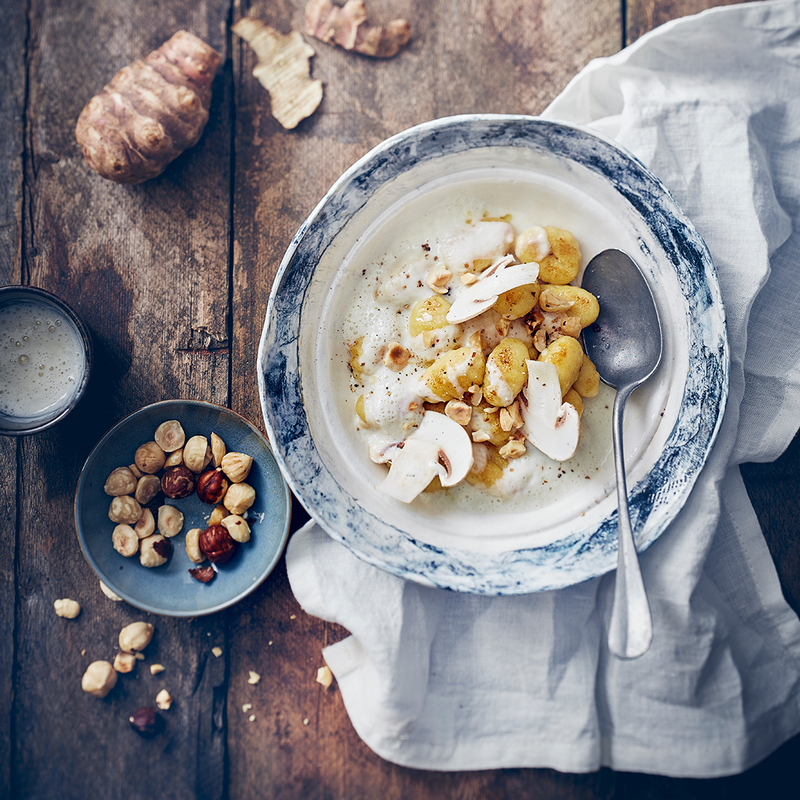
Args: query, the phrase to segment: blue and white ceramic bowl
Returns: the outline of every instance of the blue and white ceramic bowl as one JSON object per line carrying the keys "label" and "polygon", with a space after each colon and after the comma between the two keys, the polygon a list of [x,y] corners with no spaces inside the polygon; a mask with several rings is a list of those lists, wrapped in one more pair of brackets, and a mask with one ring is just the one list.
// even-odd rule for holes
{"label": "blue and white ceramic bowl", "polygon": [[488,502],[486,512],[437,507],[436,502],[401,504],[375,490],[385,468],[372,463],[356,435],[352,411],[343,410],[348,354],[342,331],[343,310],[365,255],[376,242],[390,238],[415,214],[434,212],[438,201],[455,192],[488,199],[495,207],[524,198],[551,224],[573,231],[581,245],[585,261],[609,246],[627,251],[640,263],[653,290],[664,329],[664,356],[657,374],[631,397],[626,414],[626,452],[631,515],[638,548],[647,548],[667,527],[685,502],[714,442],[727,397],[729,363],[724,316],[716,274],[705,244],[664,186],[635,157],[593,132],[577,126],[521,116],[471,115],[428,122],[386,140],[349,169],[333,186],[295,236],[283,260],[273,288],[259,350],[258,379],[265,422],[285,478],[314,519],[333,537],[366,561],[402,577],[448,589],[492,595],[517,594],[560,588],[598,576],[616,567],[616,497],[611,453],[595,474],[566,498],[538,511]]}

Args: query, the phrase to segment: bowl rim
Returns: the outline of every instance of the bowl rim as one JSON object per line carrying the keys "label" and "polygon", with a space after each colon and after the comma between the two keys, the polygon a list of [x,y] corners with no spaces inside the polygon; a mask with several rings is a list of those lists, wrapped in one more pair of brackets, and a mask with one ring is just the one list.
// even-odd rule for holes
{"label": "bowl rim", "polygon": [[[285,550],[289,537],[292,514],[291,494],[269,439],[239,412],[210,401],[179,398],[159,401],[143,406],[126,415],[107,430],[91,450],[81,469],[73,500],[73,519],[77,538],[82,554],[98,579],[104,583],[127,603],[140,610],[162,616],[188,618],[210,615],[231,607],[255,591],[274,570]],[[225,413],[244,426],[263,443],[277,465],[283,497],[282,511],[285,517],[278,544],[272,557],[261,575],[250,583],[241,592],[214,606],[183,611],[169,610],[140,600],[123,591],[109,585],[100,574],[100,567],[88,549],[80,520],[80,504],[87,478],[87,468],[116,433],[134,418],[153,410],[170,408],[177,404],[188,405]]]}
{"label": "bowl rim", "polygon": [[11,436],[25,436],[41,432],[53,426],[62,420],[74,410],[84,395],[90,379],[93,365],[93,345],[90,331],[80,316],[67,302],[53,293],[35,286],[11,284],[0,287],[0,306],[13,301],[18,294],[19,299],[52,305],[67,317],[76,329],[83,346],[85,358],[85,367],[82,377],[70,402],[54,416],[32,426],[24,428],[6,428],[2,416],[0,416],[0,435]]}
{"label": "bowl rim", "polygon": [[[399,577],[449,589],[489,595],[517,594],[561,588],[594,578],[614,568],[616,561],[616,510],[597,530],[608,565],[604,570],[573,579],[555,567],[552,581],[531,588],[518,580],[496,585],[476,578],[461,562],[456,576],[449,565],[437,557],[445,550],[463,555],[466,551],[432,546],[415,539],[412,534],[381,520],[420,551],[429,564],[424,575],[402,564],[385,562],[380,555],[357,548],[346,534],[356,526],[347,516],[348,508],[333,514],[335,525],[307,500],[301,481],[288,464],[284,438],[294,452],[295,439],[303,434],[301,422],[290,434],[277,429],[271,417],[271,403],[276,400],[305,414],[295,331],[274,336],[273,328],[279,297],[303,241],[313,233],[325,249],[336,238],[313,229],[335,214],[328,208],[337,202],[344,207],[341,195],[346,187],[353,187],[359,198],[346,204],[346,211],[354,214],[369,201],[361,186],[388,161],[390,152],[399,153],[410,138],[446,134],[456,138],[462,126],[477,125],[484,137],[479,146],[492,147],[491,132],[498,126],[511,126],[520,139],[528,129],[536,129],[540,137],[576,135],[611,154],[614,160],[634,170],[643,187],[644,199],[616,178],[612,184],[628,204],[652,203],[651,213],[668,214],[669,225],[662,224],[658,235],[670,238],[674,267],[681,266],[687,275],[696,270],[706,289],[708,308],[713,311],[712,330],[714,349],[708,371],[709,403],[701,408],[700,447],[693,447],[694,464],[689,481],[673,488],[669,517],[644,537],[636,536],[639,549],[647,548],[665,529],[683,507],[711,451],[723,419],[729,391],[730,361],[725,315],[716,270],[705,242],[664,184],[633,154],[609,137],[580,124],[526,115],[498,114],[466,114],[437,119],[417,125],[386,139],[359,159],[339,177],[301,225],[284,254],[271,291],[258,352],[257,373],[263,416],[268,433],[275,446],[275,456],[289,486],[312,517],[330,536],[346,546],[358,557]],[[299,390],[299,403],[293,391],[280,394],[282,388],[269,380],[277,359],[270,350],[277,344],[289,350],[285,365],[295,371]],[[643,482],[629,489],[629,498],[652,502],[656,490]],[[311,279],[306,277],[291,287],[295,294],[292,303],[302,306],[296,295],[305,293]],[[586,157],[590,167],[603,176],[599,152]],[[578,555],[583,549],[580,542],[571,542],[571,552]],[[516,556],[533,550],[509,550],[507,555]],[[511,146],[510,142],[497,142],[501,146]],[[681,401],[685,404],[688,388]],[[552,551],[548,545],[540,550]]]}

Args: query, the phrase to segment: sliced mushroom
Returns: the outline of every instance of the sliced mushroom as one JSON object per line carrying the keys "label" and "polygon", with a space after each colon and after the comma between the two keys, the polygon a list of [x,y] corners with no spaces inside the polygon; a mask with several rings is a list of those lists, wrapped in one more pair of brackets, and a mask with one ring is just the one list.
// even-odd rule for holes
{"label": "sliced mushroom", "polygon": [[465,478],[473,463],[472,445],[469,436],[463,427],[443,414],[427,410],[420,425],[404,442],[402,446],[394,451],[389,474],[376,488],[398,500],[409,503],[421,493],[437,475],[443,487],[453,486]]}
{"label": "sliced mushroom", "polygon": [[551,459],[558,461],[568,460],[576,451],[580,434],[580,425],[578,412],[572,404],[562,401],[561,390],[557,371],[554,365],[548,362],[528,360],[527,364],[528,370],[528,385],[520,396],[520,410],[524,424],[521,430],[526,439]]}
{"label": "sliced mushroom", "polygon": [[481,274],[477,281],[461,291],[452,304],[446,316],[448,322],[454,324],[464,322],[477,316],[492,307],[496,302],[500,294],[524,285],[535,283],[538,279],[539,267],[537,263],[514,264],[514,257],[510,255],[500,259]]}

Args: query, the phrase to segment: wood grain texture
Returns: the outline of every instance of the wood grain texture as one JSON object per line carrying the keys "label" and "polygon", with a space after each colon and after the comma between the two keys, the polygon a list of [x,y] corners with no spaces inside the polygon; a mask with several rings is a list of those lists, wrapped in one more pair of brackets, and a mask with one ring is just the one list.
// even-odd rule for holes
{"label": "wood grain texture", "polygon": [[[800,756],[800,736],[743,776],[712,781],[685,781],[601,770],[585,776],[547,770],[491,770],[472,773],[441,773],[402,768],[376,757],[356,735],[335,685],[327,691],[314,681],[323,648],[348,632],[304,613],[291,593],[283,561],[259,590],[226,612],[192,621],[157,618],[106,598],[76,544],[71,504],[79,471],[91,448],[109,426],[138,407],[165,398],[200,398],[231,406],[263,429],[255,375],[256,354],[272,281],[293,234],[341,172],[386,137],[425,120],[465,112],[540,113],[589,59],[610,54],[665,20],[721,3],[710,0],[636,1],[526,0],[366,0],[376,23],[404,15],[412,22],[413,40],[396,59],[378,62],[316,41],[311,73],[326,84],[322,107],[293,131],[284,131],[270,115],[269,96],[251,75],[255,56],[227,27],[248,13],[285,32],[302,27],[304,0],[174,0],[168,4],[122,0],[28,0],[5,13],[6,42],[0,51],[0,145],[0,280],[35,284],[63,296],[85,319],[94,337],[96,366],[88,394],[75,413],[52,430],[24,440],[0,439],[0,500],[11,535],[0,540],[0,589],[0,636],[14,645],[0,651],[0,798],[208,798],[234,800],[510,799],[737,798],[779,786]],[[153,180],[135,187],[115,186],[87,170],[73,137],[75,119],[86,101],[121,67],[153,50],[179,28],[187,28],[221,51],[226,59],[214,83],[211,119],[200,143]],[[795,546],[800,448],[797,440],[778,463],[741,468],[791,605],[800,607],[800,559]],[[102,701],[80,692],[80,677],[90,660],[114,657],[119,629],[134,619],[149,619],[157,629],[144,661]],[[163,737],[144,741],[131,732],[126,718],[137,707],[151,704],[162,686],[175,698]],[[58,597],[75,597],[84,608],[76,620],[59,619],[51,606]],[[308,516],[296,505],[293,529]],[[165,672],[151,676],[150,663],[163,663]],[[250,669],[262,675],[258,684],[247,683]]]}

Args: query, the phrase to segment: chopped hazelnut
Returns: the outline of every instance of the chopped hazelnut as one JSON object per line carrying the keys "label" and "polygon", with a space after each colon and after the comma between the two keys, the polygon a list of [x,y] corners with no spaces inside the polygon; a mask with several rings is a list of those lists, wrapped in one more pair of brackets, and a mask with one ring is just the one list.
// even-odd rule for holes
{"label": "chopped hazelnut", "polygon": [[160,710],[168,710],[171,706],[173,701],[171,696],[165,688],[159,691],[156,697],[156,704]]}
{"label": "chopped hazelnut", "polygon": [[83,691],[100,698],[104,697],[115,687],[117,680],[117,673],[109,662],[101,660],[91,663],[87,668],[82,678],[81,685]]}
{"label": "chopped hazelnut", "polygon": [[326,689],[331,687],[333,680],[333,676],[328,666],[324,665],[317,670],[316,681]]}
{"label": "chopped hazelnut", "polygon": [[222,655],[222,650],[223,649],[218,646],[214,646],[211,651],[214,656],[218,658]]}
{"label": "chopped hazelnut", "polygon": [[261,677],[257,672],[250,670],[249,672],[248,683],[252,685],[256,685],[260,681]]}
{"label": "chopped hazelnut", "polygon": [[152,664],[150,667],[150,674],[155,675],[165,671],[165,667],[161,664]]}
{"label": "chopped hazelnut", "polygon": [[137,660],[134,654],[122,652],[118,652],[114,658],[113,667],[116,672],[123,673],[130,673],[134,668]]}
{"label": "chopped hazelnut", "polygon": [[57,615],[64,618],[73,619],[79,615],[81,610],[80,604],[75,600],[64,598],[66,599],[58,599],[54,601],[54,608]]}
{"label": "chopped hazelnut", "polygon": [[409,351],[398,342],[393,342],[388,345],[383,361],[384,365],[393,371],[398,372],[405,368],[408,363],[410,356]]}

